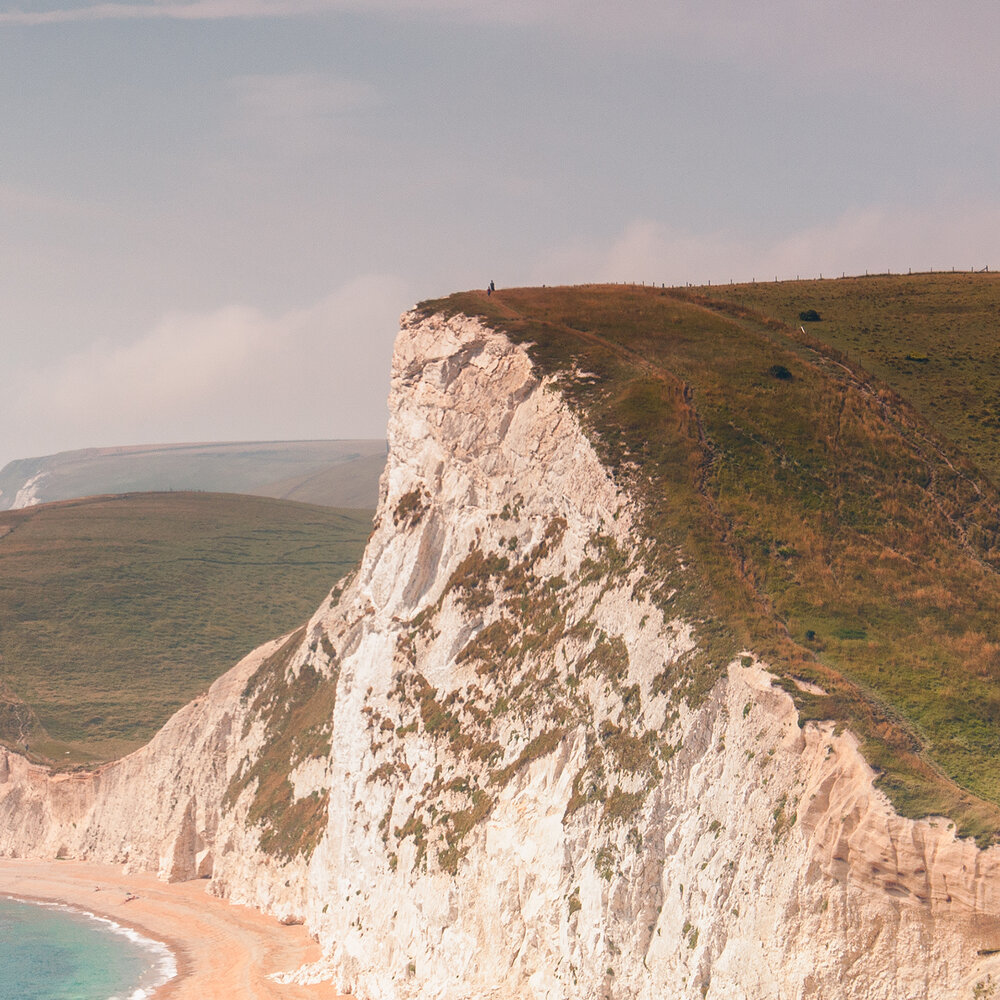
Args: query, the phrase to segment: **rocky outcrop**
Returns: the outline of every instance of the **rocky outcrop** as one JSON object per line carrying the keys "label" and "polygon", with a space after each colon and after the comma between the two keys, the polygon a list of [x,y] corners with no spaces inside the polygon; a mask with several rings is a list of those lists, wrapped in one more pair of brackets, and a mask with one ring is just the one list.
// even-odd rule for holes
{"label": "rocky outcrop", "polygon": [[357,574],[300,632],[254,653],[181,713],[142,751],[93,773],[51,776],[10,753],[0,756],[0,852],[122,861],[174,879],[210,875],[216,892],[307,924],[324,946],[325,959],[299,977],[327,978],[362,997],[966,998],[987,995],[1000,975],[1000,852],[957,840],[946,821],[908,821],[893,814],[851,736],[825,724],[800,726],[793,703],[751,651],[729,665],[709,663],[692,629],[649,584],[635,508],[613,483],[555,384],[538,378],[527,351],[473,320],[405,317],[394,360],[389,454],[374,533]]}

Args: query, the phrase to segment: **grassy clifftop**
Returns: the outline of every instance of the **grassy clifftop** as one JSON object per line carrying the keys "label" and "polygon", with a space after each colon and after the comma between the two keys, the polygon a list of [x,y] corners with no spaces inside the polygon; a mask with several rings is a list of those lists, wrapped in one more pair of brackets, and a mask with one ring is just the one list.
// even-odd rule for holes
{"label": "grassy clifftop", "polygon": [[[598,286],[461,294],[423,305],[424,310],[478,315],[526,345],[543,371],[557,378],[616,477],[640,503],[649,590],[667,610],[697,621],[703,655],[689,666],[688,693],[696,699],[740,649],[749,646],[772,662],[806,718],[835,719],[852,727],[896,807],[908,815],[946,814],[985,844],[1000,832],[1000,620],[1000,436],[1000,403],[993,344],[1000,305],[1000,281],[996,276],[963,274],[872,278],[681,289]],[[801,323],[798,313],[813,309],[821,320]]]}
{"label": "grassy clifftop", "polygon": [[[765,317],[769,317],[818,337],[822,342],[860,364],[874,376],[890,385],[938,431],[960,447],[995,483],[1000,483],[1000,355],[996,352],[1000,326],[1000,274],[935,274],[712,287],[694,291],[709,302]],[[797,317],[810,308],[819,314],[820,321],[804,322]]]}

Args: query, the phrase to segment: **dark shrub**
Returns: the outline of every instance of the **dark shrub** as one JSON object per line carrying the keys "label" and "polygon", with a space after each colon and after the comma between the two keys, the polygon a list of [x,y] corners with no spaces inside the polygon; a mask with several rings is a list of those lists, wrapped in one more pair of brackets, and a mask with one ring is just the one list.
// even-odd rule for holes
{"label": "dark shrub", "polygon": [[813,322],[822,320],[820,315],[814,308],[799,312],[799,320],[805,322]]}
{"label": "dark shrub", "polygon": [[779,364],[775,364],[769,368],[769,374],[773,377],[780,380],[791,380],[793,377],[791,372],[783,365]]}

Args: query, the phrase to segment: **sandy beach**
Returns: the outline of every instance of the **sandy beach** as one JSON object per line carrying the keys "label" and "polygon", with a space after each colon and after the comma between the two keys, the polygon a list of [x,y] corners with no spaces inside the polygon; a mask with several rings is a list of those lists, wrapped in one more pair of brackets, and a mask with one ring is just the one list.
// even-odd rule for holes
{"label": "sandy beach", "polygon": [[107,917],[168,945],[175,954],[179,975],[156,993],[157,1000],[333,1000],[341,995],[326,985],[308,986],[282,985],[269,980],[268,975],[291,970],[320,957],[319,947],[301,926],[287,926],[250,908],[232,905],[206,893],[207,880],[168,884],[146,874],[125,874],[116,866],[68,861],[28,861],[0,859],[0,894],[31,899],[60,902]]}

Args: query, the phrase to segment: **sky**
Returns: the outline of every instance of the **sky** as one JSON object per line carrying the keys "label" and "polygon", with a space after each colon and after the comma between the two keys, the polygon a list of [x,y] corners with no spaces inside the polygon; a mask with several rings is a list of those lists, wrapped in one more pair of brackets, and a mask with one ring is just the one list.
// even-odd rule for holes
{"label": "sky", "polygon": [[622,281],[680,284],[915,269],[1000,267],[1000,59],[1000,6],[993,0],[843,0],[835,5],[786,0],[618,0],[159,0],[0,0],[0,463],[74,448],[187,441],[384,437],[391,350],[400,314],[419,300],[470,287]]}

